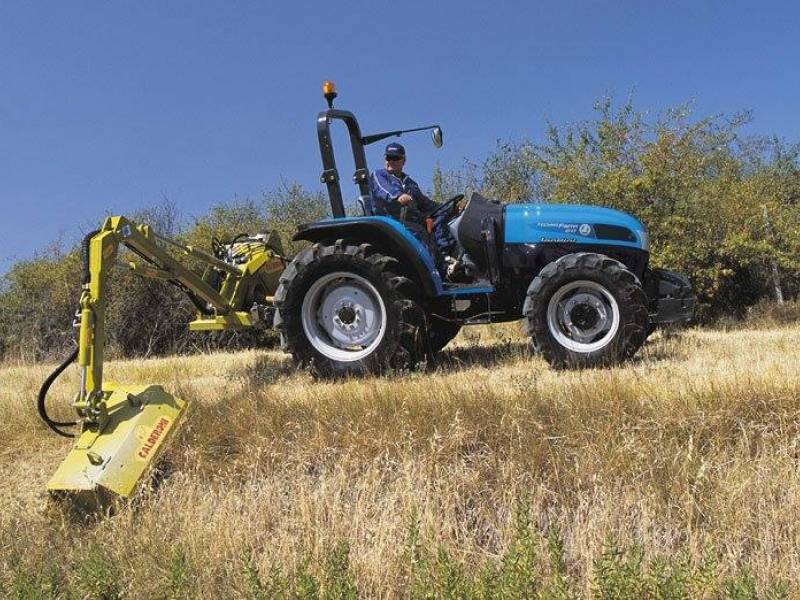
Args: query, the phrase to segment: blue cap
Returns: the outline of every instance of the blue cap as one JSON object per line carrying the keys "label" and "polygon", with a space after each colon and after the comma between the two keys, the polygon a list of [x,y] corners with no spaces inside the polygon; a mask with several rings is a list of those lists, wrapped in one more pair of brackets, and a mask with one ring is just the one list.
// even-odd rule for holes
{"label": "blue cap", "polygon": [[400,143],[392,142],[386,146],[385,155],[389,157],[397,157],[404,158],[406,154],[405,149]]}

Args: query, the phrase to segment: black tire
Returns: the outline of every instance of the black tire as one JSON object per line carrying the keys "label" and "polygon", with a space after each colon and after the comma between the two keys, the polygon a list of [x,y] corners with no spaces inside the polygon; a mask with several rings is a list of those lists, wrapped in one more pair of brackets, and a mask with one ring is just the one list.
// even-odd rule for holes
{"label": "black tire", "polygon": [[430,349],[434,354],[440,352],[459,332],[461,328],[461,324],[443,320],[433,317],[428,320],[428,325],[427,330]]}
{"label": "black tire", "polygon": [[[649,323],[646,296],[638,279],[623,264],[604,255],[593,253],[568,254],[545,266],[529,286],[523,310],[525,318],[526,333],[530,336],[532,349],[541,354],[554,368],[606,366],[620,363],[632,357],[644,343]],[[595,337],[591,337],[592,331],[607,324],[608,328],[599,330]],[[571,323],[574,317],[582,324]],[[567,295],[574,289],[573,296]]]}
{"label": "black tire", "polygon": [[[400,263],[394,258],[380,254],[370,244],[348,245],[341,239],[332,244],[317,243],[299,253],[282,273],[274,299],[275,309],[274,326],[280,335],[282,348],[291,354],[299,366],[310,367],[317,376],[328,377],[382,373],[388,370],[401,370],[415,368],[424,357],[424,314],[413,298],[415,286],[409,278],[396,274]],[[333,277],[334,282],[339,281],[333,273],[342,273],[373,287],[373,291],[365,290],[383,303],[376,312],[381,311],[386,324],[383,333],[365,348],[353,349],[353,356],[364,352],[368,354],[356,358],[332,356],[332,354],[350,353],[350,348],[342,349],[332,337],[325,340],[327,326],[311,316],[324,312],[322,308],[312,313],[309,307],[316,296],[310,297],[304,313],[304,300],[309,291],[320,287],[314,283]],[[333,316],[341,316],[341,311],[329,313]],[[315,295],[327,292],[311,291]]]}

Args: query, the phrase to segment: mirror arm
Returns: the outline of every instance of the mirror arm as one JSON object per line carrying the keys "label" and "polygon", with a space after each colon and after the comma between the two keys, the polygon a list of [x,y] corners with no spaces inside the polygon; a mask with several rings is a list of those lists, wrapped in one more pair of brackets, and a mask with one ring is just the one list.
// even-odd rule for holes
{"label": "mirror arm", "polygon": [[438,127],[438,125],[430,125],[432,126],[427,126],[409,129],[374,134],[362,137],[361,140],[363,145],[367,145],[387,138],[393,136],[399,136],[405,133],[420,131],[430,130]]}
{"label": "mirror arm", "polygon": [[392,131],[394,132],[389,132],[364,136],[361,141],[363,145],[368,145],[375,142],[385,139],[392,136],[400,136],[404,131]]}

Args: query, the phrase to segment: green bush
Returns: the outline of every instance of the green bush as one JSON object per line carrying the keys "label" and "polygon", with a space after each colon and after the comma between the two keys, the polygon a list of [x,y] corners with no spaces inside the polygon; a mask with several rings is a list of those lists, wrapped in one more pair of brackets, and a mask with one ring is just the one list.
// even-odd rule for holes
{"label": "green bush", "polygon": [[39,258],[18,262],[5,274],[0,299],[0,312],[4,316],[0,321],[0,345],[6,354],[14,353],[27,360],[36,360],[46,357],[63,354],[65,349],[72,347],[73,332],[71,326],[80,292],[81,264],[79,252],[75,250],[64,253],[57,247],[53,247]]}
{"label": "green bush", "polygon": [[[56,244],[34,258],[16,263],[0,280],[0,356],[21,358],[28,361],[61,359],[74,347],[74,333],[71,326],[79,301],[82,262],[79,244],[66,250]],[[187,325],[196,311],[181,290],[162,281],[143,278],[119,267],[109,273],[107,323],[108,347],[111,356],[145,356],[184,352],[193,349],[213,350],[275,344],[277,336],[263,330],[204,333],[189,333]],[[160,233],[209,251],[212,237],[227,242],[240,233],[255,233],[276,229],[281,235],[288,253],[301,245],[290,240],[297,223],[321,219],[325,214],[325,205],[321,194],[310,194],[297,185],[283,185],[258,201],[244,200],[217,206],[188,226],[180,224],[174,206],[166,202],[128,216],[136,222],[147,223]],[[118,262],[138,260],[136,256],[123,249]],[[202,264],[187,262],[199,275],[202,271]]]}

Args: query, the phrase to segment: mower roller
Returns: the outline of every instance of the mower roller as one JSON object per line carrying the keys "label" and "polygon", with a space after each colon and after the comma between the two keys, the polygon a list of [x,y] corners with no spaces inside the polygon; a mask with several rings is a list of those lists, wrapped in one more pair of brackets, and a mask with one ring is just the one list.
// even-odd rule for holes
{"label": "mower roller", "polygon": [[[87,235],[82,244],[83,264],[83,286],[75,324],[78,329],[78,348],[44,383],[39,393],[38,410],[45,423],[60,435],[76,438],[76,443],[49,482],[47,488],[55,497],[69,497],[75,505],[87,508],[105,507],[116,498],[130,498],[177,430],[187,409],[187,402],[167,392],[159,385],[121,385],[103,380],[104,349],[106,341],[105,320],[108,272],[117,262],[119,246],[125,246],[144,261],[126,264],[134,273],[174,284],[187,294],[197,310],[197,318],[188,325],[194,331],[239,329],[271,324],[271,297],[286,263],[276,234],[261,234],[253,237],[241,235],[228,244],[214,243],[213,255],[157,234],[147,225],[137,224],[121,216],[106,218],[101,229]],[[78,418],[75,422],[55,422],[47,413],[45,402],[50,384],[76,359],[81,371],[80,389],[73,404]],[[167,249],[206,263],[202,277],[175,258]],[[63,429],[73,424],[79,428],[77,435]]]}

